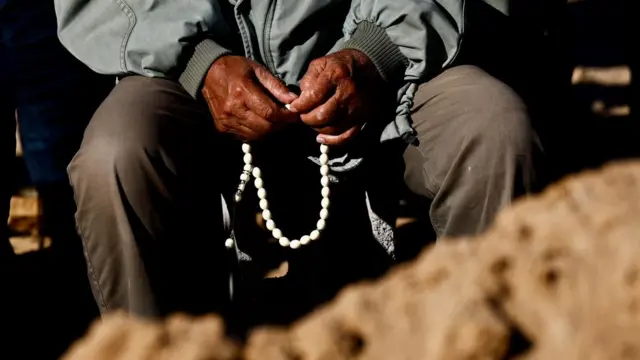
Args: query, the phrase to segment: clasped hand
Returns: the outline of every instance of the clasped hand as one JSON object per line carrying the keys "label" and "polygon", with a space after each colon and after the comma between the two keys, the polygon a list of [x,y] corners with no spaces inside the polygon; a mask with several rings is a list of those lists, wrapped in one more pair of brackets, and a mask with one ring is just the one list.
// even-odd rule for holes
{"label": "clasped hand", "polygon": [[[318,131],[317,142],[331,145],[340,145],[352,139],[360,130],[365,122],[374,115],[376,102],[375,95],[377,86],[382,85],[382,80],[377,70],[369,58],[362,52],[348,49],[337,52],[312,61],[300,82],[300,95],[293,94],[281,80],[274,76],[267,68],[248,58],[237,56],[225,56],[215,61],[207,74],[202,92],[212,114],[216,128],[220,133],[228,133],[247,141],[256,140],[287,124],[302,122]],[[291,104],[290,109],[285,108],[282,104]]]}

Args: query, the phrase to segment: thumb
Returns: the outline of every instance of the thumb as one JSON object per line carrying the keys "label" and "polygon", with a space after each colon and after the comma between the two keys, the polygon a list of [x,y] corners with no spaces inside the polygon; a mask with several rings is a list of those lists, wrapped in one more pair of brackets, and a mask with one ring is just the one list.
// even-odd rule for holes
{"label": "thumb", "polygon": [[268,91],[279,101],[284,104],[289,104],[297,98],[297,95],[289,90],[285,84],[268,70],[261,66],[256,66],[254,70],[256,77],[262,86]]}
{"label": "thumb", "polygon": [[332,146],[337,145],[341,145],[347,142],[352,139],[355,135],[359,133],[361,129],[361,126],[355,126],[338,135],[317,134],[316,140],[318,143]]}

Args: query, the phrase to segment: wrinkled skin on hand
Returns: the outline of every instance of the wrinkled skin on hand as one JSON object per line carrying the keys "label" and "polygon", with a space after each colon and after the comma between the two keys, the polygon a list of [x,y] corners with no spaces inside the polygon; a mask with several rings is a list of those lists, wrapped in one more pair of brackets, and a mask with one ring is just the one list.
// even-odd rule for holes
{"label": "wrinkled skin on hand", "polygon": [[376,116],[378,110],[380,90],[384,85],[384,81],[372,61],[362,52],[350,49],[346,49],[317,59],[311,62],[307,71],[300,83],[301,95],[291,103],[291,110],[299,113],[302,121],[316,130],[319,134],[317,138],[318,142],[330,145],[340,145],[349,141],[360,131],[365,123]]}
{"label": "wrinkled skin on hand", "polygon": [[220,58],[213,63],[205,78],[202,94],[207,103],[213,117],[216,129],[221,133],[231,134],[244,141],[251,141],[259,139],[287,124],[299,122],[299,116],[285,108],[283,104],[289,104],[297,98],[296,94],[290,92],[284,83],[276,77],[265,67],[245,57],[228,55]]}

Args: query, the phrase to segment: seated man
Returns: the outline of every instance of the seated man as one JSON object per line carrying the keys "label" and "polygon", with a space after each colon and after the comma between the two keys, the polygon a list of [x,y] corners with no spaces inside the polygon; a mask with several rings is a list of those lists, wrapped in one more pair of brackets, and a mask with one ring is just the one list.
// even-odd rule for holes
{"label": "seated man", "polygon": [[[313,141],[329,146],[331,181],[337,182],[335,200],[354,194],[339,190],[346,182],[339,179],[367,164],[367,175],[354,179],[376,179],[396,170],[370,157],[402,143],[411,189],[432,198],[431,220],[439,236],[473,234],[483,230],[501,207],[507,204],[530,180],[531,129],[524,105],[511,89],[474,66],[452,66],[461,43],[464,19],[462,0],[400,0],[366,1],[327,0],[233,1],[196,0],[181,2],[161,0],[148,7],[146,3],[102,0],[56,0],[60,38],[73,54],[98,72],[121,75],[121,81],[93,117],[81,147],[68,169],[78,205],[77,220],[85,245],[95,296],[103,312],[120,309],[145,316],[156,316],[179,310],[195,313],[221,310],[229,294],[224,244],[233,246],[219,194],[229,191],[225,178],[234,181],[243,164],[229,174],[225,165],[244,156],[227,150],[228,135],[256,145],[246,163],[250,172],[261,154],[312,160],[321,166],[326,163]],[[277,178],[267,184],[298,180],[296,164],[269,173]],[[289,247],[310,241],[296,233],[297,244],[275,231],[273,236]],[[336,256],[349,242],[341,242],[325,255]],[[205,211],[191,211],[196,202],[208,204]],[[393,242],[381,241],[391,254]],[[376,230],[384,227],[379,218],[374,220]],[[330,236],[308,245],[311,250]],[[214,226],[208,228],[196,227],[194,222]],[[369,198],[359,197],[370,208]],[[318,231],[326,225],[318,221]],[[309,139],[308,131],[318,133]],[[302,250],[289,250],[293,256]]]}

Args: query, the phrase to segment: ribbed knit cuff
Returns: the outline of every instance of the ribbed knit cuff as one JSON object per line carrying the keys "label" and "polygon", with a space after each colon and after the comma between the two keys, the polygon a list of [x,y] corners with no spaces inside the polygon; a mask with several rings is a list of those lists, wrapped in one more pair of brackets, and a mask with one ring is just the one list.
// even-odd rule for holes
{"label": "ribbed knit cuff", "polygon": [[231,51],[219,45],[214,41],[209,39],[205,39],[196,46],[194,52],[185,69],[179,78],[179,82],[192,97],[197,98],[203,82],[206,75],[213,62],[222,56],[232,53]]}
{"label": "ribbed knit cuff", "polygon": [[341,49],[352,49],[360,51],[367,55],[376,67],[383,79],[388,82],[393,82],[401,80],[409,63],[407,58],[401,52],[398,46],[394,44],[384,29],[368,21],[364,21],[359,23],[352,37],[344,43]]}

